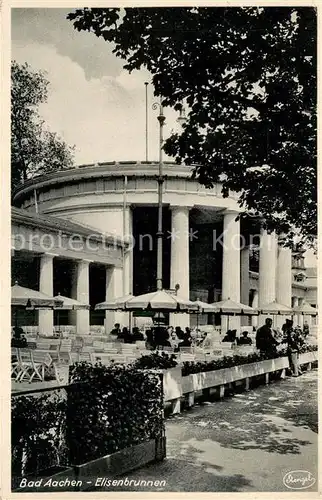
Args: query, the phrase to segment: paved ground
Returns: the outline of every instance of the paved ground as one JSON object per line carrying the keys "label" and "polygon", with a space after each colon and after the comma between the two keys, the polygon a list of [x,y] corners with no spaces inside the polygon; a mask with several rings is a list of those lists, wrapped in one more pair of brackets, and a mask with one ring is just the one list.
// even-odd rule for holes
{"label": "paved ground", "polygon": [[[310,472],[317,478],[317,371],[313,370],[298,378],[289,378],[256,388],[247,393],[243,392],[220,401],[196,406],[192,409],[167,420],[166,428],[167,442],[167,459],[162,463],[154,464],[126,475],[128,479],[152,481],[165,479],[167,487],[154,489],[154,491],[193,492],[237,492],[260,491],[264,492],[281,491],[293,492],[284,486],[283,477],[287,472],[301,469]],[[112,489],[132,491],[140,489],[147,491],[152,489],[134,487],[128,488],[123,487]],[[317,483],[310,488],[305,491],[316,491]]]}

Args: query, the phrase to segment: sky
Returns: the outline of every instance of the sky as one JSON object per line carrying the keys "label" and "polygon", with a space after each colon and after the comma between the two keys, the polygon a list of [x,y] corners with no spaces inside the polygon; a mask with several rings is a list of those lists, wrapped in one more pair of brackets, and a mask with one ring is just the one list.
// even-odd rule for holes
{"label": "sky", "polygon": [[[38,8],[12,9],[12,58],[21,63],[27,62],[33,69],[46,71],[50,84],[48,101],[39,109],[49,128],[60,135],[68,144],[75,146],[75,163],[80,164],[122,160],[145,160],[146,151],[146,118],[145,81],[151,82],[151,75],[145,70],[129,73],[123,69],[124,62],[112,53],[113,46],[93,34],[74,30],[72,22],[66,19],[67,14],[75,9]],[[159,101],[153,95],[153,85],[148,83],[148,160],[158,160],[158,110],[152,110],[152,104]],[[168,137],[179,126],[176,120],[178,116],[173,110],[165,108],[166,122],[164,129],[164,138]]]}
{"label": "sky", "polygon": [[[40,107],[40,112],[50,130],[56,132],[70,145],[75,146],[75,164],[83,164],[109,161],[144,160],[146,152],[146,117],[145,82],[151,82],[151,75],[145,70],[129,73],[123,69],[124,62],[112,53],[113,46],[91,33],[76,31],[65,16],[75,9],[41,8],[12,8],[12,58],[21,63],[27,62],[33,69],[46,71],[50,83],[48,101]],[[152,104],[158,100],[153,96],[153,85],[149,83],[148,88],[148,159],[158,161],[159,132],[157,118],[158,110],[152,110]],[[165,108],[166,122],[164,129],[164,138],[168,137],[173,130],[178,130],[177,115],[173,110]],[[309,251],[306,255],[306,266],[316,266],[314,254]],[[165,156],[165,160],[171,159]]]}

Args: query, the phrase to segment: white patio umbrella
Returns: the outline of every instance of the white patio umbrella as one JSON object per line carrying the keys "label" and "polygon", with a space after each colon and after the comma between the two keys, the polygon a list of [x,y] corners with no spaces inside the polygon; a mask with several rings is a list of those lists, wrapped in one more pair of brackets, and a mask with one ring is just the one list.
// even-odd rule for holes
{"label": "white patio umbrella", "polygon": [[15,326],[17,326],[17,309],[28,309],[32,310],[39,309],[52,309],[56,306],[58,306],[63,303],[60,299],[56,299],[43,293],[36,290],[21,286],[16,282],[11,288],[11,305],[14,311],[14,318]]}
{"label": "white patio umbrella", "polygon": [[297,307],[293,308],[293,312],[296,314],[307,315],[314,316],[318,314],[318,310],[316,308],[305,302],[302,305]]}
{"label": "white patio umbrella", "polygon": [[228,299],[211,304],[215,309],[214,313],[220,313],[223,315],[228,317],[227,327],[229,330],[229,316],[249,316],[258,315],[258,311],[255,309],[245,304],[240,303],[232,300],[229,297]]}
{"label": "white patio umbrella", "polygon": [[278,303],[275,301],[260,307],[258,309],[261,314],[276,315],[291,315],[293,311],[292,308],[283,304]]}
{"label": "white patio umbrella", "polygon": [[164,290],[157,291],[133,297],[125,303],[125,309],[133,311],[144,310],[149,309],[160,312],[170,311],[177,312],[195,312],[198,310],[198,306],[193,302],[188,299],[183,298]]}
{"label": "white patio umbrella", "polygon": [[59,294],[53,298],[57,301],[62,301],[61,305],[55,306],[55,310],[85,310],[90,308],[90,305],[76,300],[69,297],[63,296]]}
{"label": "white patio umbrella", "polygon": [[135,297],[131,294],[125,296],[116,298],[111,300],[99,303],[95,305],[95,310],[126,310],[126,302]]}
{"label": "white patio umbrella", "polygon": [[11,288],[11,306],[20,306],[30,308],[46,308],[50,309],[56,306],[59,306],[63,301],[59,298],[52,297],[45,294],[36,290],[20,286],[17,282]]}
{"label": "white patio umbrella", "polygon": [[211,304],[214,308],[214,313],[219,313],[230,316],[239,315],[257,315],[258,311],[250,306],[234,301],[229,298],[228,299],[218,302]]}
{"label": "white patio umbrella", "polygon": [[274,301],[270,303],[260,307],[258,309],[261,314],[268,315],[272,315],[274,319],[274,324],[276,327],[275,317],[281,315],[288,316],[292,315],[293,311],[292,308],[283,304],[278,303],[277,301]]}
{"label": "white patio umbrella", "polygon": [[62,300],[62,301],[61,305],[53,307],[56,311],[57,309],[57,325],[59,328],[60,324],[60,318],[59,311],[62,310],[87,310],[90,308],[90,304],[83,303],[72,298],[60,295],[60,292],[58,295],[53,298],[58,301]]}
{"label": "white patio umbrella", "polygon": [[[126,302],[134,297],[132,294],[129,294],[127,295],[103,302],[95,305],[95,310],[115,310],[113,311],[120,310],[126,310]],[[129,328],[131,331],[132,324],[132,320],[131,313],[129,310]]]}
{"label": "white patio umbrella", "polygon": [[215,313],[216,311],[214,307],[214,305],[201,301],[199,299],[193,302],[198,306],[198,310],[196,311],[197,317],[197,328],[198,330],[199,322],[199,315],[202,314]]}

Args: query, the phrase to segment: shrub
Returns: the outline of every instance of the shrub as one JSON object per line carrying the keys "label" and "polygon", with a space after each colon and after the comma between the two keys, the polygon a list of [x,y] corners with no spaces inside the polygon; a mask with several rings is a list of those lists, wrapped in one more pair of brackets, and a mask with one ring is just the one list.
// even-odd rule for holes
{"label": "shrub", "polygon": [[152,439],[157,439],[164,436],[163,394],[160,374],[136,369],[131,366],[103,366],[99,364],[78,363],[71,367],[72,379],[70,385],[58,391],[50,391],[32,396],[18,395],[12,396],[12,468],[13,488],[18,484],[21,477],[31,473],[35,477],[41,471],[59,466],[78,465]]}
{"label": "shrub", "polygon": [[150,355],[146,355],[141,357],[134,363],[134,367],[140,369],[169,369],[177,366],[177,358],[175,354],[170,355],[166,353],[151,353]]}
{"label": "shrub", "polygon": [[72,370],[73,383],[68,388],[68,407],[67,414],[68,432],[67,436],[70,450],[70,461],[74,464],[80,464],[137,444],[152,439],[156,439],[162,436],[164,432],[163,413],[163,395],[161,379],[158,374],[138,370],[132,366],[115,365],[109,366],[99,364],[77,363]]}
{"label": "shrub", "polygon": [[[33,473],[36,477],[39,471],[66,464],[68,457],[66,439],[66,411],[67,407],[66,400],[61,391],[53,391],[34,396],[12,396],[11,415],[12,476],[17,482],[20,477]],[[16,482],[13,481],[13,488]]]}
{"label": "shrub", "polygon": [[[254,353],[247,355],[243,355],[225,356],[222,358],[214,360],[201,362],[183,362],[182,375],[187,376],[191,374],[202,372],[212,371],[250,363],[258,362],[270,359],[287,356],[287,349],[283,348],[273,354],[266,354]],[[304,345],[299,350],[300,353],[316,351],[318,346]]]}

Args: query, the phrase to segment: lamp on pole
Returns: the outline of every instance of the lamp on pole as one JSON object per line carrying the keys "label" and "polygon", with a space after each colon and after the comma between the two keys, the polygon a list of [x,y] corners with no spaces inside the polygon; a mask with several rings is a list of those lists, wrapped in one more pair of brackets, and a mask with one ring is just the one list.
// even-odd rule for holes
{"label": "lamp on pole", "polygon": [[159,108],[159,114],[157,118],[159,122],[159,163],[158,186],[158,214],[157,241],[157,290],[162,290],[163,284],[163,240],[163,228],[162,213],[163,205],[162,199],[164,178],[163,177],[163,129],[165,121],[165,117],[163,113],[163,107],[162,103],[154,103],[151,108],[155,110]]}
{"label": "lamp on pole", "polygon": [[145,128],[146,126],[145,134],[146,142],[145,146],[146,150],[145,153],[145,157],[146,163],[148,160],[148,88],[149,82],[144,82],[145,88],[145,99],[146,113]]}

